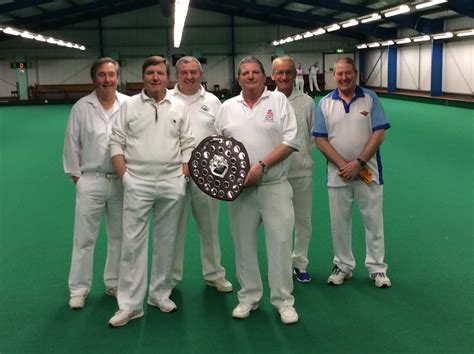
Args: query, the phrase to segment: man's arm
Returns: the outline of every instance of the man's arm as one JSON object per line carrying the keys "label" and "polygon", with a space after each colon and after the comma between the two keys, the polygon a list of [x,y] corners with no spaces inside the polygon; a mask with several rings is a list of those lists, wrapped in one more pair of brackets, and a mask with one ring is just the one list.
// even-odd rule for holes
{"label": "man's arm", "polygon": [[340,169],[345,166],[347,162],[332,146],[329,142],[327,137],[322,137],[318,136],[315,140],[316,146],[328,160],[334,164]]}
{"label": "man's arm", "polygon": [[[362,161],[366,163],[371,159],[378,150],[384,139],[384,135],[385,131],[383,128],[378,130],[374,131],[358,158]],[[357,179],[362,168],[361,164],[357,159],[349,162],[344,166],[340,170],[340,176],[345,179]]]}
{"label": "man's arm", "polygon": [[71,112],[66,130],[64,142],[63,157],[63,165],[65,173],[69,175],[73,183],[77,183],[79,179],[81,174],[80,167],[80,157],[82,148],[80,141],[80,129],[76,109],[74,106]]}
{"label": "man's arm", "polygon": [[124,156],[125,155],[120,154],[112,157],[112,162],[116,171],[117,174],[121,179],[125,173],[127,169],[126,162]]}
{"label": "man's arm", "polygon": [[[283,143],[279,145],[260,161],[268,168],[269,168],[283,161],[295,151],[295,149]],[[260,163],[255,163],[250,169],[245,180],[244,185],[247,186],[255,184],[259,180],[263,177],[264,172],[263,167]]]}

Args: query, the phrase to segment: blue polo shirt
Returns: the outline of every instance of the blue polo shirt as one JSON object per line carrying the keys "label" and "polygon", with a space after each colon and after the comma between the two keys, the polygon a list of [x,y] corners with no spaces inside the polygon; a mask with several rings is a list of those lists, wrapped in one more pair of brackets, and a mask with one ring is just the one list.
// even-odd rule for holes
{"label": "blue polo shirt", "polygon": [[[388,129],[390,126],[387,117],[377,96],[374,91],[356,86],[355,95],[348,104],[340,97],[338,88],[331,92],[320,100],[317,110],[315,127],[313,131],[313,136],[318,137],[326,137],[333,148],[347,161],[352,161],[358,158],[374,131],[381,129]],[[383,184],[382,167],[380,151],[379,149],[374,156],[367,162],[367,166],[370,170],[372,175],[372,180],[378,184]],[[351,181],[344,181],[338,174],[338,167],[329,161],[328,164],[328,186],[333,187],[345,186],[351,183]]]}

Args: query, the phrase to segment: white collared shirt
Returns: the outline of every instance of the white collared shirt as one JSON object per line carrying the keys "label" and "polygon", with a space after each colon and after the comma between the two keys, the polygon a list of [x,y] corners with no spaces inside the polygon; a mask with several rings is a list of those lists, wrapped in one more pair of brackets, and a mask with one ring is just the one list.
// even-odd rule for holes
{"label": "white collared shirt", "polygon": [[117,117],[120,105],[129,97],[117,91],[115,104],[108,113],[104,111],[97,97],[96,91],[93,92],[77,101],[72,108],[70,114],[65,135],[63,155],[63,164],[65,173],[71,176],[80,177],[83,172],[90,172],[111,173],[116,172],[111,161],[108,145],[113,123]]}

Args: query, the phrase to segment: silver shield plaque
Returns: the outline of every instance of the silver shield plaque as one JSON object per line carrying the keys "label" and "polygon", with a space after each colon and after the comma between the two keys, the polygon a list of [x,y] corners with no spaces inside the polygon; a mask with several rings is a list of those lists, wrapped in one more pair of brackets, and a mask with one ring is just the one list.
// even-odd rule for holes
{"label": "silver shield plaque", "polygon": [[232,201],[236,199],[242,191],[244,187],[244,182],[250,168],[250,164],[247,152],[243,144],[235,139],[221,136],[209,136],[201,141],[197,147],[193,150],[189,163],[190,175],[199,188],[205,193],[217,199],[228,201]]}

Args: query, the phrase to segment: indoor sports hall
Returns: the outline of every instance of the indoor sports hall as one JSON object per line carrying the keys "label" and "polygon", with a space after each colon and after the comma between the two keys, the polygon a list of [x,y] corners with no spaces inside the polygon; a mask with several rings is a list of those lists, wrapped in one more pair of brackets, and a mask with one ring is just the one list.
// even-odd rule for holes
{"label": "indoor sports hall", "polygon": [[[0,1],[0,353],[296,353],[472,353],[474,349],[473,261],[474,139],[474,6],[471,0],[418,0],[414,1],[376,0],[306,1],[288,0],[139,0],[77,0],[67,1]],[[219,236],[226,276],[234,285],[233,293],[221,294],[202,280],[199,237],[192,216],[187,226],[183,278],[171,295],[179,310],[168,314],[144,303],[145,316],[121,328],[111,328],[106,323],[117,308],[117,300],[104,294],[103,273],[107,244],[104,224],[100,230],[95,249],[93,286],[83,310],[71,310],[68,305],[68,278],[73,240],[75,187],[64,173],[62,157],[65,131],[72,105],[94,89],[89,72],[92,61],[107,55],[120,62],[119,91],[132,97],[143,89],[142,62],[151,55],[163,55],[171,65],[170,89],[176,81],[174,64],[182,56],[192,55],[201,61],[204,73],[202,85],[223,102],[239,94],[236,66],[244,56],[252,55],[263,61],[267,89],[273,90],[272,59],[287,54],[304,68],[304,89],[316,103],[336,88],[333,65],[338,57],[354,58],[358,71],[358,84],[377,92],[391,126],[379,151],[383,157],[385,257],[393,287],[379,289],[373,285],[364,266],[365,245],[364,226],[357,207],[353,209],[353,249],[357,264],[352,278],[340,286],[328,286],[327,279],[334,264],[326,176],[327,160],[314,146],[312,234],[308,258],[312,281],[306,284],[295,281],[293,294],[300,321],[287,327],[281,323],[269,299],[264,231],[261,227],[258,248],[264,293],[258,309],[248,319],[238,320],[231,317],[239,288],[226,202],[220,201]],[[308,68],[316,62],[320,64],[317,80],[320,91],[309,91]],[[175,25],[183,23],[181,38]],[[177,9],[189,4],[186,12]]]}

